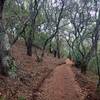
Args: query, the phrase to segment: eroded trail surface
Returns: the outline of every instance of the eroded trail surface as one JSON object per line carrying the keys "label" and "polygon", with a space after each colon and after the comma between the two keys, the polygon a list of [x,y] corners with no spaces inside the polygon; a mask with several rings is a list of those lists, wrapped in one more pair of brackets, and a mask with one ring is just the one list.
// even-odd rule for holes
{"label": "eroded trail surface", "polygon": [[53,72],[48,79],[46,79],[42,86],[40,90],[40,94],[39,92],[38,95],[37,100],[83,100],[83,98],[81,94],[81,90],[78,84],[75,80],[75,77],[73,71],[72,72],[71,66],[72,62],[68,59],[66,60],[66,64],[62,64],[62,65],[56,67],[56,68]]}

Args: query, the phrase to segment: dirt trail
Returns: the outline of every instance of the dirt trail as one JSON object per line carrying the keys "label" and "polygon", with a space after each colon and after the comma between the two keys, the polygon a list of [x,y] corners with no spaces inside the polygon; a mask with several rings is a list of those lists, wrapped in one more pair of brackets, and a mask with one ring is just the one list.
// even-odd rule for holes
{"label": "dirt trail", "polygon": [[75,80],[75,77],[73,72],[72,71],[71,67],[70,67],[72,63],[71,61],[67,59],[66,62],[66,64],[61,65],[56,68],[53,72],[51,76],[47,79],[45,81],[43,85],[40,90],[41,91],[43,92],[38,93],[38,95],[37,100],[83,100],[83,96],[81,94],[81,90],[78,84]]}

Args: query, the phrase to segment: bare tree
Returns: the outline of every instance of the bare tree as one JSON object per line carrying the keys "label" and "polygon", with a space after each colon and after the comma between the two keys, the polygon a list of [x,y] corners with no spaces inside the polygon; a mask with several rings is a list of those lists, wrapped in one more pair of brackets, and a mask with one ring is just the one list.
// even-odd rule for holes
{"label": "bare tree", "polygon": [[[59,17],[54,18],[57,20],[53,21],[56,23],[55,30],[53,34],[50,35],[52,36],[49,36],[46,40],[44,44],[43,49],[41,56],[41,59],[44,55],[44,52],[49,41],[53,39],[57,34],[59,31],[59,25],[62,19],[62,15],[64,8],[64,2],[65,1],[61,0],[61,4],[62,2],[60,10],[59,15],[57,15],[55,12],[55,17],[56,15]],[[57,49],[58,49],[58,48],[57,47]]]}
{"label": "bare tree", "polygon": [[3,9],[5,1],[6,0],[0,0],[0,73],[5,74],[3,75],[8,75],[9,66],[8,62],[10,59],[10,52],[9,54],[10,47],[9,40],[8,36],[5,31],[3,22],[2,18],[3,20]]}

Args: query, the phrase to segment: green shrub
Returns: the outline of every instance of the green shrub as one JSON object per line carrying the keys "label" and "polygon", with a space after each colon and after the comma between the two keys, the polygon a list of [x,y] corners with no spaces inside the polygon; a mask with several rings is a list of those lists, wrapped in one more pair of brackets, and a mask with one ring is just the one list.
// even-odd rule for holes
{"label": "green shrub", "polygon": [[0,96],[0,100],[6,100],[4,96]]}
{"label": "green shrub", "polygon": [[9,62],[8,60],[9,68],[9,75],[10,77],[15,78],[16,76],[16,65],[14,60],[12,58]]}
{"label": "green shrub", "polygon": [[[98,70],[97,69],[97,64],[96,57],[93,57],[90,61],[88,65],[88,70],[92,71],[93,73],[97,74]],[[98,57],[99,59],[99,66],[100,64],[100,56]]]}
{"label": "green shrub", "polygon": [[25,100],[27,99],[23,96],[21,96],[17,98],[19,99],[17,100]]}

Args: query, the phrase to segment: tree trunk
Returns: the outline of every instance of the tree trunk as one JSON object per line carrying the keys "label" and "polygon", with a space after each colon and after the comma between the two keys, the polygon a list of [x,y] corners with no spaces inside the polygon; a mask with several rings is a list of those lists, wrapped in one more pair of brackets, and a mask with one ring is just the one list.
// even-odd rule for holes
{"label": "tree trunk", "polygon": [[57,33],[56,43],[57,41],[57,55],[59,59],[60,57],[60,50],[59,39],[59,35]]}
{"label": "tree trunk", "polygon": [[50,40],[49,48],[49,52],[52,53],[52,44]]}
{"label": "tree trunk", "polygon": [[27,48],[27,54],[28,56],[32,56],[32,40],[31,36],[29,36],[26,44]]}
{"label": "tree trunk", "polygon": [[10,54],[9,49],[10,51],[10,45],[9,41],[8,34],[6,34],[3,23],[2,16],[3,8],[5,0],[0,0],[0,73],[4,75],[8,75],[9,66],[8,62],[10,59]]}
{"label": "tree trunk", "polygon": [[54,49],[53,50],[54,57],[58,56],[57,55],[57,51],[58,50]]}
{"label": "tree trunk", "polygon": [[86,74],[87,68],[87,66],[83,65],[81,65],[81,73]]}

